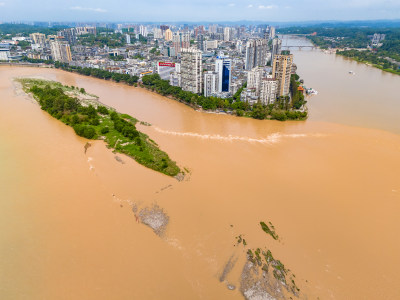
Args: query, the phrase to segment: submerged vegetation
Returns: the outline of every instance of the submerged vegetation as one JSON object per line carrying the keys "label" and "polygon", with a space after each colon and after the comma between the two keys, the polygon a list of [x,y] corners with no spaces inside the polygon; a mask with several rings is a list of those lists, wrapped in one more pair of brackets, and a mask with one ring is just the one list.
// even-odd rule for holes
{"label": "submerged vegetation", "polygon": [[263,231],[270,235],[274,240],[279,240],[279,236],[277,235],[275,231],[275,227],[273,226],[271,222],[269,222],[270,227],[265,223],[264,222],[260,222],[261,227]]}
{"label": "submerged vegetation", "polygon": [[146,135],[136,129],[136,123],[139,121],[128,115],[118,113],[100,104],[97,100],[96,96],[87,94],[84,89],[73,87],[64,86],[57,82],[34,79],[18,79],[25,91],[32,94],[44,110],[67,125],[72,127],[76,133],[78,135],[88,139],[103,139],[108,143],[109,147],[118,152],[123,153],[133,158],[139,163],[149,168],[170,176],[177,176],[181,171],[175,162],[171,160],[167,154],[158,148],[157,144]]}
{"label": "submerged vegetation", "polygon": [[[242,244],[247,250],[247,261],[243,268],[241,276],[241,287],[240,289],[246,299],[252,299],[256,296],[265,299],[284,299],[291,298],[294,296],[298,297],[300,293],[300,290],[296,284],[295,279],[296,276],[279,260],[275,258],[269,249],[257,247],[258,248],[246,248],[247,244],[242,234],[234,238],[236,239],[236,245]],[[279,241],[279,237],[275,231],[275,228],[270,221],[268,225],[264,222],[260,222],[261,229],[266,233],[270,235],[274,240]],[[286,291],[290,295],[286,298],[285,296]]]}

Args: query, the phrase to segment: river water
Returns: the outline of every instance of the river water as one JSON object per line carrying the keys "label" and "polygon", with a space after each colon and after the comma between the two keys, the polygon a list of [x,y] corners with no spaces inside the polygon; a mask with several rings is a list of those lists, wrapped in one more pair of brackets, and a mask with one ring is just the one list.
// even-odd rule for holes
{"label": "river water", "polygon": [[[259,121],[231,116],[196,112],[187,106],[141,89],[51,69],[0,67],[0,187],[2,194],[0,204],[0,293],[1,299],[243,299],[237,288],[233,291],[227,289],[227,283],[238,286],[247,248],[267,248],[295,274],[304,297],[315,299],[399,299],[400,244],[396,234],[400,227],[398,216],[400,209],[400,127],[395,116],[400,110],[396,89],[400,84],[400,77],[315,50],[293,50],[298,71],[308,85],[320,92],[309,99],[310,119],[304,122]],[[16,88],[12,79],[21,76],[46,78],[81,87],[98,96],[102,102],[152,125],[140,127],[182,166],[190,170],[191,175],[181,182],[148,169],[121,155],[124,165],[117,161],[114,154],[100,141],[95,141],[85,155],[84,148],[86,140],[76,136],[72,129],[52,118]],[[164,237],[157,236],[145,225],[137,223],[130,207],[133,203],[140,208],[157,204],[170,216],[170,222]],[[260,229],[259,221],[273,223],[282,241],[275,242]],[[219,279],[229,257],[237,258],[237,263],[222,283]],[[248,246],[234,247],[238,234],[246,238]],[[357,75],[348,75],[352,69]]]}

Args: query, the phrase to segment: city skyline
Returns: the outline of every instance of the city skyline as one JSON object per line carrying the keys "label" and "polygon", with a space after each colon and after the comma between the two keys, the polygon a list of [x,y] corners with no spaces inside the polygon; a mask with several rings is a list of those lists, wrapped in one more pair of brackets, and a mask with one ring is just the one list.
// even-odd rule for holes
{"label": "city skyline", "polygon": [[130,2],[123,0],[116,0],[112,2],[87,0],[81,1],[59,1],[41,0],[33,2],[25,0],[0,0],[0,22],[25,21],[77,22],[82,21],[117,22],[182,22],[186,21],[197,22],[208,22],[239,21],[243,20],[272,22],[315,21],[324,21],[400,19],[400,2],[395,0],[357,0],[341,1],[328,0],[322,3],[316,0],[301,0],[296,2],[292,0],[273,1],[251,0],[240,1],[236,0],[211,0],[195,1],[173,0],[168,2],[157,0],[150,2]]}

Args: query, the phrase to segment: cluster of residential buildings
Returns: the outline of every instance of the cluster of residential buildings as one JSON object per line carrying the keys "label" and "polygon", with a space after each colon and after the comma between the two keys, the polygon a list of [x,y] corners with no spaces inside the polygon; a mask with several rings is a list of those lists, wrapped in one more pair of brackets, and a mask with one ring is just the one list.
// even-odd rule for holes
{"label": "cluster of residential buildings", "polygon": [[[55,35],[45,35],[41,33],[33,33],[26,37],[18,37],[18,40],[0,42],[0,60],[9,60],[24,56],[33,59],[54,60],[76,66],[104,69],[113,72],[141,76],[148,74],[157,73],[172,85],[194,93],[223,98],[231,97],[247,83],[240,96],[241,100],[253,103],[259,101],[265,104],[272,104],[279,96],[289,96],[290,77],[296,70],[293,60],[293,55],[282,50],[282,42],[276,35],[274,27],[265,25],[253,26],[238,26],[232,27],[215,24],[194,26],[178,25],[114,24],[112,32],[91,26],[74,27],[61,30]],[[82,44],[81,38],[88,35],[117,36],[123,41],[123,46],[111,48],[107,45],[102,46]],[[31,46],[20,50],[17,43],[21,40],[28,41]]]}

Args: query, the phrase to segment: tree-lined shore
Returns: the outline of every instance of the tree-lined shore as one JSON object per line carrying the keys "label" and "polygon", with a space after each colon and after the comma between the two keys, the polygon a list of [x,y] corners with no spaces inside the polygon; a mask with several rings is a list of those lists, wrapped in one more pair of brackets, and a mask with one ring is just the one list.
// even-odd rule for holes
{"label": "tree-lined shore", "polygon": [[88,95],[83,88],[64,86],[58,82],[34,79],[19,79],[18,81],[22,84],[24,91],[32,94],[42,108],[52,116],[67,125],[73,128],[76,134],[85,138],[103,140],[107,143],[109,147],[118,152],[128,155],[144,166],[170,176],[175,176],[182,172],[175,162],[169,158],[168,154],[162,151],[155,142],[146,135],[135,128],[138,120],[128,115],[119,113],[102,105],[97,101],[97,97],[93,95]]}

